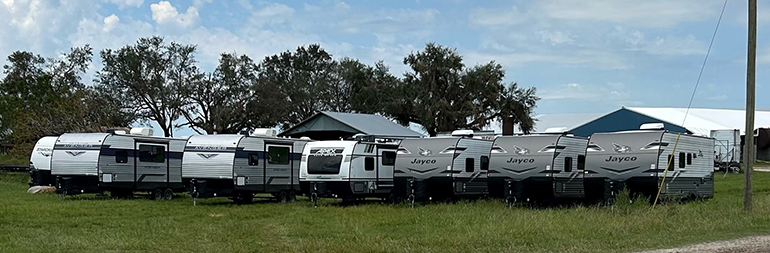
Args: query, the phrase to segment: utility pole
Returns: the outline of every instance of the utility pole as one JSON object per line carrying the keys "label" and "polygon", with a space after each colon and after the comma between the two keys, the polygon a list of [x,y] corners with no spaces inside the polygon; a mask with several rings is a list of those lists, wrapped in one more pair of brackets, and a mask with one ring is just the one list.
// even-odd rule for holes
{"label": "utility pole", "polygon": [[756,32],[757,0],[748,0],[748,43],[746,93],[746,119],[744,143],[744,168],[745,166],[744,174],[745,178],[744,183],[744,199],[743,206],[745,211],[750,211],[752,207],[752,177],[753,163],[755,158],[754,141],[754,127],[755,105],[755,79],[756,57]]}

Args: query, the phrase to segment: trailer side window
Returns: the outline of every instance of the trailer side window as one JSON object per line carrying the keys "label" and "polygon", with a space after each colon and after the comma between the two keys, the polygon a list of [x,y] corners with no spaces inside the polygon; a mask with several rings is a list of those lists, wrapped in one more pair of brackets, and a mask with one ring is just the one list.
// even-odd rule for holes
{"label": "trailer side window", "polygon": [[572,172],[572,157],[565,157],[564,166],[564,172]]}
{"label": "trailer side window", "polygon": [[465,164],[465,168],[466,172],[473,172],[475,169],[475,162],[473,158],[466,158]]}
{"label": "trailer side window", "polygon": [[586,157],[585,155],[578,155],[578,160],[577,169],[579,170],[583,170],[585,169],[585,165]]}
{"label": "trailer side window", "polygon": [[691,165],[692,163],[692,153],[687,153],[687,165]]}
{"label": "trailer side window", "polygon": [[289,164],[289,150],[291,150],[287,147],[269,146],[268,149],[268,163],[271,164]]}
{"label": "trailer side window", "polygon": [[259,157],[258,153],[249,153],[248,156],[248,165],[251,166],[258,166],[259,164]]}
{"label": "trailer side window", "polygon": [[161,163],[165,162],[165,146],[145,145],[139,145],[139,160],[142,162],[148,162]]}
{"label": "trailer side window", "polygon": [[489,157],[487,156],[481,156],[480,165],[480,169],[483,170],[488,170],[489,168]]}
{"label": "trailer side window", "polygon": [[365,157],[364,164],[365,162],[365,171],[373,171],[375,166],[375,162],[373,157]]}
{"label": "trailer side window", "polygon": [[116,151],[115,156],[115,162],[118,163],[127,163],[128,159],[128,152],[124,150],[119,150],[121,151]]}
{"label": "trailer side window", "polygon": [[382,165],[385,165],[390,166],[395,165],[396,156],[396,152],[392,151],[383,151],[382,154]]}
{"label": "trailer side window", "polygon": [[679,154],[679,168],[684,168],[685,166],[685,153],[681,152]]}
{"label": "trailer side window", "polygon": [[667,169],[669,171],[673,171],[673,165],[674,161],[672,156],[670,153],[667,157],[667,166],[668,164]]}

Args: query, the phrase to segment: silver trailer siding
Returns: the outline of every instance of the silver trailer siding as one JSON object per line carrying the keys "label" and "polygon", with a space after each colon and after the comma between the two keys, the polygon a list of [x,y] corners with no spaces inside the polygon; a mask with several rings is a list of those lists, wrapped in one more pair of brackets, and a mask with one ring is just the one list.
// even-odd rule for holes
{"label": "silver trailer siding", "polygon": [[253,198],[255,193],[270,193],[282,201],[293,200],[299,192],[299,177],[300,153],[308,141],[304,140],[258,136],[228,135],[191,136],[185,148],[185,155],[183,161],[182,179],[193,198],[228,197],[238,202],[250,202]]}
{"label": "silver trailer siding", "polygon": [[[99,163],[99,182],[102,189],[129,195],[136,191],[158,191],[171,195],[175,192],[184,191],[181,178],[181,165],[184,146],[187,140],[172,138],[133,135],[116,134],[108,136],[105,140],[100,153]],[[160,196],[152,195],[158,199]],[[170,198],[173,196],[164,196]]]}
{"label": "silver trailer siding", "polygon": [[412,139],[406,139],[401,142],[397,152],[394,174],[395,188],[393,193],[400,197],[406,197],[419,200],[460,196],[479,196],[487,194],[486,180],[489,163],[489,153],[492,145],[492,141],[476,139],[455,137],[434,137],[436,138]]}
{"label": "silver trailer siding", "polygon": [[713,151],[714,141],[710,138],[682,134],[676,147],[676,152],[673,156],[670,167],[668,161],[677,139],[677,134],[661,130],[642,130],[612,133],[598,133],[591,136],[587,150],[586,171],[585,177],[586,187],[596,194],[592,197],[610,199],[622,189],[627,189],[632,196],[655,196],[665,173],[667,178],[665,187],[669,189],[660,193],[664,196],[684,196],[709,197],[713,196]]}
{"label": "silver trailer siding", "polygon": [[545,199],[554,197],[563,198],[581,198],[585,195],[582,181],[584,172],[580,164],[584,163],[587,140],[583,138],[566,136],[558,134],[536,134],[534,135],[512,136],[501,136],[496,138],[490,153],[491,161],[489,175],[490,195],[503,198],[510,201]]}

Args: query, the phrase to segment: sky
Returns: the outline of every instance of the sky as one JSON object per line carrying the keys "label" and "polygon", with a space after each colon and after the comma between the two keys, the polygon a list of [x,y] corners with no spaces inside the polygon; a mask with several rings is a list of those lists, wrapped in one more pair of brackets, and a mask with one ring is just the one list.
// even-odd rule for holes
{"label": "sky", "polygon": [[[724,1],[720,0],[541,0],[537,1],[509,0],[476,1],[466,0],[354,1],[224,1],[202,0],[180,1],[130,0],[0,0],[0,54],[4,57],[17,50],[32,51],[50,58],[88,43],[97,51],[107,48],[115,49],[144,37],[158,35],[170,41],[197,45],[199,66],[209,72],[215,67],[220,53],[231,52],[248,55],[256,60],[304,45],[319,44],[336,58],[353,57],[371,65],[380,60],[391,67],[391,72],[399,76],[409,70],[403,63],[404,56],[423,48],[429,41],[457,49],[467,67],[495,60],[506,69],[506,82],[514,82],[523,87],[535,87],[542,100],[537,103],[536,114],[581,113],[604,113],[626,106],[659,107],[687,107]],[[693,103],[693,107],[743,109],[745,105],[747,18],[747,1],[729,1]],[[764,29],[770,22],[770,3],[760,1],[758,9],[757,64],[757,109],[770,109],[770,100],[762,97],[770,92],[770,75],[762,69],[770,68],[770,29]],[[102,60],[96,55],[84,82],[90,83]],[[179,129],[175,135],[191,135],[190,129]]]}

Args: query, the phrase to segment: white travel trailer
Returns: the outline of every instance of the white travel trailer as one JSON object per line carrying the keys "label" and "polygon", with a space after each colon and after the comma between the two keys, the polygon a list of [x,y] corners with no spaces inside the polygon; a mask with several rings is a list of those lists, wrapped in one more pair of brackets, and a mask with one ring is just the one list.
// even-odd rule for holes
{"label": "white travel trailer", "polygon": [[661,191],[661,197],[713,197],[714,187],[713,175],[714,155],[714,139],[706,137],[682,134],[679,138],[672,158],[672,151],[677,141],[677,133],[672,133],[665,130],[636,130],[630,131],[607,133],[596,133],[590,137],[587,152],[585,182],[586,189],[594,189],[599,195],[589,196],[593,198],[610,199],[621,190],[625,188],[632,197],[640,196],[654,198],[657,193],[665,174],[666,178]]}
{"label": "white travel trailer", "polygon": [[459,197],[476,197],[488,194],[487,177],[489,165],[489,157],[492,141],[465,137],[451,136],[453,137],[437,137],[418,139],[404,139],[397,150],[396,163],[394,171],[394,195],[399,198],[405,197],[410,201],[418,201]]}
{"label": "white travel trailer", "polygon": [[390,196],[393,185],[393,170],[396,158],[396,150],[401,139],[385,137],[363,136],[356,140],[320,141],[306,144],[302,157],[302,162],[300,168],[300,182],[304,192],[310,193],[311,199],[315,203],[319,197],[338,197],[347,202],[356,199],[371,197],[386,198]]}
{"label": "white travel trailer", "polygon": [[97,133],[67,133],[60,136],[54,148],[51,167],[52,174],[56,179],[57,194],[63,195],[71,195],[85,193],[98,193],[109,190],[113,196],[130,196],[135,192],[151,192],[154,199],[172,199],[175,192],[185,191],[181,179],[181,163],[185,139],[147,136],[151,131],[136,131],[132,129],[131,134]]}
{"label": "white travel trailer", "polygon": [[710,137],[715,138],[715,144],[714,148],[715,156],[715,165],[719,170],[728,169],[734,171],[740,171],[741,151],[741,134],[739,129],[728,129],[726,130],[711,130]]}
{"label": "white travel trailer", "polygon": [[583,198],[585,194],[583,179],[586,147],[588,140],[584,138],[568,136],[563,134],[535,134],[531,135],[509,136],[500,136],[495,139],[490,154],[490,166],[488,178],[489,192],[492,197],[504,198],[508,203],[530,200],[545,200],[553,198]]}
{"label": "white travel trailer", "polygon": [[53,185],[53,179],[51,176],[51,160],[54,146],[59,136],[46,136],[38,140],[33,149],[30,158],[30,170],[31,180],[29,184],[31,186],[49,186]]}
{"label": "white travel trailer", "polygon": [[308,140],[271,137],[272,136],[251,136],[225,134],[221,135],[203,135],[190,137],[186,145],[183,163],[182,177],[189,192],[194,200],[198,198],[227,197],[239,203],[247,203],[252,201],[255,193],[270,193],[281,202],[294,201],[300,192],[299,175],[301,152]]}

